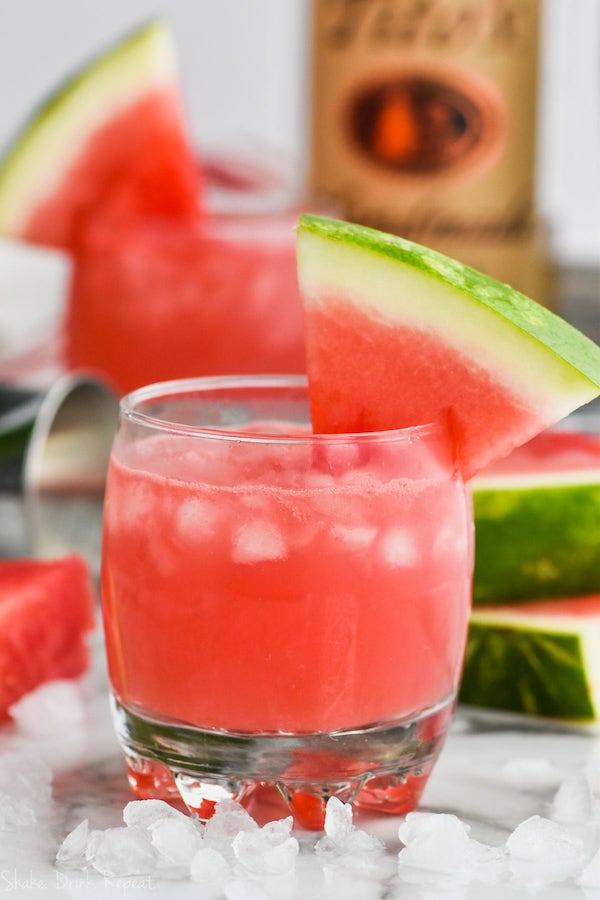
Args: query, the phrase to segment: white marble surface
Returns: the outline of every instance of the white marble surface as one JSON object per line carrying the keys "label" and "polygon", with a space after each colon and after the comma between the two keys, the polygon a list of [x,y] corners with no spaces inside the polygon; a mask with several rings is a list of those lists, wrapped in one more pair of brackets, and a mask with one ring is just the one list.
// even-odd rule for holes
{"label": "white marble surface", "polygon": [[[26,898],[151,898],[155,900],[206,897],[200,885],[189,880],[168,880],[146,875],[107,879],[94,871],[62,870],[55,864],[55,854],[66,834],[87,817],[91,828],[102,829],[122,824],[123,806],[132,799],[125,777],[122,757],[113,734],[107,699],[107,683],[100,634],[93,639],[93,667],[86,677],[77,682],[83,713],[82,722],[41,737],[29,738],[13,724],[0,727],[0,766],[4,755],[14,750],[44,759],[53,770],[53,795],[49,816],[40,807],[41,823],[18,830],[0,831],[0,894]],[[582,772],[600,751],[598,739],[589,733],[551,728],[526,720],[521,725],[514,719],[500,716],[470,717],[461,710],[423,798],[421,809],[454,813],[471,826],[471,837],[500,847],[517,824],[533,814],[548,815],[556,786],[521,786],[508,779],[506,765],[519,759],[549,760],[560,779]],[[295,830],[301,846],[294,875],[274,877],[259,886],[268,900],[432,900],[439,897],[448,900],[513,900],[534,896],[542,900],[598,900],[600,892],[565,882],[548,885],[535,891],[506,882],[495,885],[472,884],[448,889],[408,883],[398,875],[397,866],[399,817],[355,814],[354,825],[385,839],[386,850],[370,871],[353,870],[347,859],[338,865],[325,865],[312,849],[320,834]]]}

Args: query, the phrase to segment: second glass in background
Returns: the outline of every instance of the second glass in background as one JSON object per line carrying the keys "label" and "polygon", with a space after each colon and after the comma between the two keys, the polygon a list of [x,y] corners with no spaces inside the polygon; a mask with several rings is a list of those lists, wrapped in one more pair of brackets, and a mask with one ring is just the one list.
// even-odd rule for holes
{"label": "second glass in background", "polygon": [[297,285],[294,226],[298,215],[291,212],[251,212],[207,214],[192,224],[148,220],[118,230],[98,222],[88,229],[76,254],[65,325],[67,366],[95,368],[111,379],[121,393],[149,383],[178,377],[287,371],[298,373],[304,371],[304,346],[301,304]]}

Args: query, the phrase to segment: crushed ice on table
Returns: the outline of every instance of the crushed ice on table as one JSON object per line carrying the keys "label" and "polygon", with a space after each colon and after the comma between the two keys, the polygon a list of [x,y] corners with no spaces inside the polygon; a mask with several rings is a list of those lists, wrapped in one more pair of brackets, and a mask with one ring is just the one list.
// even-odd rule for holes
{"label": "crushed ice on table", "polygon": [[582,842],[585,858],[589,859],[596,851],[600,843],[600,802],[592,793],[590,785],[586,777],[581,775],[571,775],[561,783],[549,807],[549,817],[554,821],[568,827],[571,834],[580,838]]}
{"label": "crushed ice on table", "polygon": [[37,820],[36,812],[32,803],[28,798],[17,798],[0,792],[0,832],[5,831],[20,831],[36,824]]}
{"label": "crushed ice on table", "polygon": [[266,824],[258,830],[240,831],[235,837],[232,843],[232,847],[236,858],[243,868],[255,874],[280,875],[293,871],[299,850],[298,840],[290,835],[293,825],[293,818],[290,816],[284,819],[273,821]]}
{"label": "crushed ice on table", "polygon": [[89,824],[86,818],[72,831],[64,839],[56,855],[56,859],[60,863],[62,868],[69,869],[81,869],[85,867],[87,859],[86,855],[89,837]]}
{"label": "crushed ice on table", "polygon": [[351,805],[341,802],[338,797],[333,796],[328,799],[326,806],[324,826],[325,835],[315,845],[315,853],[328,862],[335,861],[352,862],[353,867],[363,866],[368,867],[373,864],[373,858],[384,850],[384,843],[378,838],[356,827],[353,823],[353,813]]}
{"label": "crushed ice on table", "polygon": [[235,837],[241,832],[259,831],[259,826],[242,805],[233,800],[223,800],[217,803],[215,812],[205,825],[203,845],[218,850],[227,860],[232,860],[234,856],[232,844]]}
{"label": "crushed ice on table", "polygon": [[589,784],[585,777],[578,775],[574,775],[564,780],[560,785],[554,797],[552,805],[552,817],[555,821],[567,824],[582,824],[590,821],[593,813],[593,799]]}
{"label": "crushed ice on table", "polygon": [[600,847],[584,867],[577,879],[577,883],[584,887],[595,888],[600,888]]}
{"label": "crushed ice on table", "polygon": [[29,753],[10,751],[0,756],[0,831],[21,831],[39,823],[47,817],[50,811],[52,799],[52,774],[45,762]]}
{"label": "crushed ice on table", "polygon": [[181,819],[171,818],[164,818],[152,824],[149,828],[152,844],[161,859],[167,862],[176,864],[189,865],[195,854],[200,849],[202,837],[194,819],[189,817]]}
{"label": "crushed ice on table", "polygon": [[104,877],[120,877],[142,875],[171,878],[188,878],[201,885],[203,900],[211,900],[224,897],[270,897],[259,878],[286,877],[293,873],[300,845],[292,835],[293,817],[267,823],[261,828],[239,803],[227,800],[218,803],[214,815],[204,828],[196,819],[181,812],[160,800],[131,801],[125,807],[123,813],[124,826],[98,830],[90,829],[86,819],[65,837],[56,855],[57,864],[66,869],[94,869]]}
{"label": "crushed ice on table", "polygon": [[558,787],[561,781],[561,774],[551,761],[542,757],[520,757],[508,760],[503,767],[502,773],[505,779],[514,786],[529,790],[535,790],[554,789]]}
{"label": "crushed ice on table", "polygon": [[[93,831],[86,820],[66,836],[56,856],[58,866],[68,869],[93,869],[105,876],[150,875],[157,878],[187,878],[197,885],[203,900],[286,900],[298,897],[296,879],[303,875],[309,841],[303,839],[301,845],[293,834],[291,817],[259,825],[242,805],[232,800],[218,801],[214,815],[205,825],[161,800],[139,800],[128,802],[123,811],[124,827]],[[561,781],[546,805],[548,818],[535,814],[518,825],[502,847],[489,846],[471,838],[469,825],[450,813],[410,812],[402,821],[397,834],[403,845],[397,856],[397,875],[404,890],[442,890],[448,899],[457,891],[468,891],[471,885],[486,885],[482,890],[501,890],[507,885],[535,892],[551,883],[579,884],[584,891],[600,888],[600,794],[587,766],[584,776],[574,774]],[[338,888],[342,872],[357,889],[357,898],[372,887],[374,898],[387,863],[394,864],[380,839],[354,826],[352,807],[331,796],[326,807],[324,834],[314,843],[314,857],[321,865],[324,891],[333,871]],[[0,809],[8,829],[26,827],[37,808],[32,799],[39,795],[51,802],[50,772],[37,760],[24,761],[21,754],[0,755],[0,790],[11,802],[0,796]],[[520,759],[503,770],[509,780],[546,789],[557,786],[557,773],[552,763],[542,759]],[[14,802],[25,799],[31,805],[16,807]],[[302,860],[296,875],[298,855]]]}
{"label": "crushed ice on table", "polygon": [[449,887],[474,881],[493,883],[498,881],[506,872],[506,861],[502,850],[478,842],[469,836],[469,827],[453,814],[414,812],[408,814],[399,829],[398,835],[404,846],[398,857],[398,868],[401,879],[410,882],[420,882]]}
{"label": "crushed ice on table", "polygon": [[580,873],[586,858],[584,842],[581,836],[562,824],[535,814],[519,824],[506,841],[506,850],[508,854],[511,874],[514,881],[532,887],[537,887],[556,882],[563,881]]}
{"label": "crushed ice on table", "polygon": [[106,876],[147,875],[159,870],[162,875],[187,877],[192,859],[201,846],[202,827],[196,820],[160,800],[130,801],[123,810],[124,826],[103,830],[89,830],[87,819],[66,836],[56,855],[57,862],[64,868],[85,868],[90,866]]}
{"label": "crushed ice on table", "polygon": [[52,772],[45,762],[32,754],[14,751],[10,751],[0,756],[0,792],[16,799],[26,798],[32,801],[37,806],[49,804],[52,796]]}
{"label": "crushed ice on table", "polygon": [[214,848],[201,846],[192,858],[190,868],[190,876],[193,881],[202,882],[205,891],[210,888],[219,897],[223,887],[232,877],[232,870],[229,864],[222,854]]}
{"label": "crushed ice on table", "polygon": [[84,708],[79,684],[71,680],[57,679],[43,684],[23,697],[9,708],[9,713],[22,734],[32,737],[44,737],[58,734],[65,735],[72,729],[80,728],[84,719]]}
{"label": "crushed ice on table", "polygon": [[164,801],[156,799],[131,801],[124,807],[123,814],[123,819],[126,825],[131,826],[135,825],[140,827],[149,828],[166,818],[179,818],[188,820],[189,817]]}
{"label": "crushed ice on table", "polygon": [[151,842],[148,831],[138,826],[121,826],[123,827],[108,828],[101,832],[97,838],[90,861],[95,869],[102,875],[112,877],[145,875],[153,873],[157,865],[158,857],[157,853]]}

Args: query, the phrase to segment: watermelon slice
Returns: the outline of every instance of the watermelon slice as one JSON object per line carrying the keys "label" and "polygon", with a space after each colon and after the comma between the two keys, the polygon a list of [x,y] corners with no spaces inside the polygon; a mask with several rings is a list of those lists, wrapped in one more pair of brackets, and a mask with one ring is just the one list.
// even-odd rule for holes
{"label": "watermelon slice", "polygon": [[497,603],[600,593],[600,435],[557,431],[543,433],[515,451],[506,459],[476,476],[472,481],[476,529],[473,598],[475,604]]}
{"label": "watermelon slice", "polygon": [[86,636],[94,627],[95,615],[95,597],[87,565],[80,557],[74,555],[62,559],[48,561],[24,559],[0,561],[0,719],[6,718],[9,707],[24,695],[48,680],[77,677],[87,669],[89,658]]}
{"label": "watermelon slice", "polygon": [[101,208],[121,221],[143,214],[184,218],[198,215],[198,180],[196,163],[187,137],[178,86],[173,49],[167,28],[159,22],[151,22],[123,39],[79,71],[36,112],[17,137],[0,163],[0,233],[45,245],[68,249],[76,244],[77,234],[91,212]]}
{"label": "watermelon slice", "polygon": [[316,432],[350,432],[401,427],[432,421],[450,409],[454,425],[460,465],[466,479],[600,393],[600,347],[548,310],[508,287],[434,251],[369,228],[305,214],[298,226],[298,262],[300,286],[305,308],[307,356],[313,423]]}
{"label": "watermelon slice", "polygon": [[542,601],[474,610],[471,619],[459,698],[462,703],[507,710],[575,722],[590,723],[600,720],[600,594],[587,597]]}

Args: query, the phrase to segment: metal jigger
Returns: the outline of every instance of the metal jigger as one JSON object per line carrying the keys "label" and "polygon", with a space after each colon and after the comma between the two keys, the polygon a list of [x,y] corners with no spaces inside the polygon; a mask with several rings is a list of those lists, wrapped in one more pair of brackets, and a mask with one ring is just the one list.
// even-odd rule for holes
{"label": "metal jigger", "polygon": [[29,556],[52,559],[75,551],[87,559],[94,573],[98,574],[100,562],[102,509],[105,480],[111,445],[118,421],[118,399],[107,384],[86,373],[75,372],[63,375],[45,392],[9,385],[0,386],[0,557]]}

